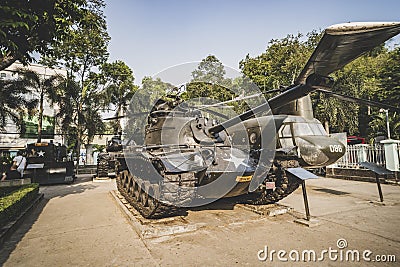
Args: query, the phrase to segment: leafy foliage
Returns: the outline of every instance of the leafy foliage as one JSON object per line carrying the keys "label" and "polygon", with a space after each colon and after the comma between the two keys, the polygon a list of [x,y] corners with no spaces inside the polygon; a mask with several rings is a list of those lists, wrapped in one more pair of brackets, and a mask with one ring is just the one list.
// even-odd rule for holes
{"label": "leafy foliage", "polygon": [[73,23],[80,20],[86,4],[86,0],[67,1],[69,0],[2,0],[0,7],[0,70],[2,70],[10,65],[17,60],[24,62],[28,62],[32,61],[32,53],[37,52],[43,54],[50,53],[52,45],[62,42],[69,33],[69,29]]}
{"label": "leafy foliage", "polygon": [[[192,73],[192,79],[186,86],[186,91],[182,94],[182,98],[186,99],[203,98],[208,98],[220,101],[225,101],[234,98],[234,93],[228,89],[233,85],[231,79],[224,78],[226,73],[224,67],[220,61],[213,55],[209,55],[199,63],[198,67]],[[212,102],[207,103],[207,100],[203,100],[202,103],[205,104],[211,104]]]}
{"label": "leafy foliage", "polygon": [[[385,59],[384,64],[381,64],[379,71],[379,77],[381,85],[377,90],[377,96],[378,100],[391,105],[395,106],[399,106],[400,100],[400,47],[398,44],[393,50],[388,52],[387,56]],[[400,139],[400,114],[395,113],[391,112],[389,116],[390,127],[391,133],[392,138]],[[376,131],[387,132],[386,123],[382,123],[382,120],[376,118],[384,115],[381,111],[379,114],[374,113],[375,117],[369,124],[372,129],[376,129]],[[370,137],[373,137],[373,132],[370,132]]]}
{"label": "leafy foliage", "polygon": [[[101,72],[98,76],[105,88],[107,100],[109,103],[115,107],[115,116],[121,116],[127,111],[127,107],[129,102],[137,90],[138,88],[134,83],[134,78],[132,70],[122,61],[117,61],[110,63],[106,63],[101,66]],[[121,124],[119,119],[112,122],[112,126],[114,134],[116,134],[122,130]]]}
{"label": "leafy foliage", "polygon": [[93,147],[93,153],[99,152],[100,153],[105,151],[106,147],[106,145],[104,145],[94,144]]}
{"label": "leafy foliage", "polygon": [[202,97],[207,98],[215,99],[221,101],[231,99],[232,93],[227,89],[231,84],[231,79],[225,79],[225,72],[224,67],[220,61],[213,55],[209,55],[201,61],[196,69],[192,73],[192,80],[186,85],[186,89],[182,96],[185,99],[190,99]]}
{"label": "leafy foliage", "polygon": [[70,74],[78,78],[82,86],[83,82],[90,76],[90,72],[94,67],[98,67],[105,63],[108,57],[108,53],[107,49],[110,38],[107,32],[107,26],[103,10],[105,5],[103,0],[87,0],[87,8],[82,10],[82,18],[68,29],[68,33],[63,42],[55,44],[53,47],[53,52],[50,57],[43,58],[45,63],[61,65],[70,71]]}
{"label": "leafy foliage", "polygon": [[[400,72],[400,51],[398,47],[390,52],[383,44],[365,55],[354,61],[332,75],[335,80],[333,91],[346,95],[372,100],[385,102],[398,107]],[[265,92],[273,88],[285,87],[291,85],[299,74],[321,37],[321,33],[314,31],[307,34],[304,41],[301,34],[288,36],[280,40],[271,40],[265,52],[253,58],[248,55],[240,63],[240,67],[243,73],[255,82]],[[341,132],[345,131],[352,135],[357,134],[373,138],[378,130],[382,132],[386,132],[376,119],[371,119],[379,113],[379,109],[346,102],[318,93],[313,93],[312,98],[315,116],[334,132]],[[392,115],[394,123],[399,121],[398,115]]]}
{"label": "leafy foliage", "polygon": [[13,80],[6,80],[0,79],[0,131],[4,131],[6,125],[10,120],[15,123],[21,132],[24,133],[23,116],[27,114],[28,110],[32,111],[36,107],[38,102],[37,99],[29,99],[29,83],[25,80],[21,79]]}
{"label": "leafy foliage", "polygon": [[27,69],[20,69],[19,72],[19,76],[25,85],[27,90],[31,91],[32,93],[36,93],[39,95],[39,99],[37,99],[39,104],[38,111],[38,135],[37,142],[41,142],[42,132],[43,110],[44,98],[46,97],[52,105],[54,103],[54,99],[55,91],[58,85],[64,81],[64,77],[60,75],[53,75],[49,77],[45,77],[38,73],[34,71]]}
{"label": "leafy foliage", "polygon": [[300,73],[303,67],[310,56],[317,43],[321,37],[320,33],[314,31],[307,34],[307,39],[303,41],[303,34],[289,35],[282,39],[272,39],[268,44],[266,51],[260,55],[252,58],[247,54],[246,58],[240,61],[239,66],[243,73],[259,86],[263,92],[273,89],[291,85]]}
{"label": "leafy foliage", "polygon": [[[371,121],[369,122],[369,126],[371,130],[370,133],[370,137],[372,138],[377,136],[382,135],[388,136],[387,125],[387,121],[385,112],[384,111],[373,115]],[[397,113],[393,113],[388,116],[389,122],[389,128],[391,132],[391,138],[399,140],[400,138],[400,123],[399,116]]]}
{"label": "leafy foliage", "polygon": [[68,133],[67,140],[74,143],[77,152],[81,144],[91,142],[95,134],[102,133],[105,127],[99,112],[107,107],[107,95],[101,88],[99,81],[98,76],[94,71],[107,61],[108,55],[107,48],[110,38],[107,32],[107,27],[103,10],[105,5],[103,0],[86,0],[85,8],[81,10],[81,18],[70,26],[67,31],[66,37],[63,41],[53,45],[52,53],[42,59],[42,63],[52,65],[62,66],[68,70],[68,77],[65,83],[57,92],[56,101],[61,107],[60,113],[58,115],[61,119],[61,125],[63,132]]}
{"label": "leafy foliage", "polygon": [[68,133],[67,138],[71,144],[72,141],[77,146],[77,141],[84,143],[89,143],[93,138],[95,134],[104,132],[105,126],[99,113],[105,105],[104,94],[99,93],[89,86],[90,84],[85,85],[84,90],[82,90],[79,84],[73,79],[67,78],[64,82],[59,85],[53,93],[52,98],[60,107],[59,113],[56,115],[60,122],[62,131],[64,133]]}

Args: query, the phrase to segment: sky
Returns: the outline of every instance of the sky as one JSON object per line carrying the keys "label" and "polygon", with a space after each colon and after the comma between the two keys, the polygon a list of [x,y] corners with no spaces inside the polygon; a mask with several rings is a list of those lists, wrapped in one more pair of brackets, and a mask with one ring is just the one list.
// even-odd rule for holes
{"label": "sky", "polygon": [[[204,0],[200,1],[188,0],[105,0],[106,4],[105,13],[111,40],[109,46],[110,57],[108,61],[122,60],[134,71],[135,83],[139,84],[144,76],[151,76],[169,67],[187,62],[200,61],[209,55],[214,55],[225,65],[238,70],[240,60],[244,59],[246,55],[256,56],[264,52],[270,40],[283,38],[288,34],[306,33],[315,30],[321,30],[336,23],[363,21],[400,21],[400,1],[396,0],[354,0],[306,1],[284,0],[241,0]],[[400,43],[398,36],[391,44]]]}

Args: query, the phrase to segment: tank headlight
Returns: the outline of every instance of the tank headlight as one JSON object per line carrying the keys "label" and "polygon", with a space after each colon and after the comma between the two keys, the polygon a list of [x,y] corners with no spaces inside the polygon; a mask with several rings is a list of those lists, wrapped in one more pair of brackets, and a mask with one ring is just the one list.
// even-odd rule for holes
{"label": "tank headlight", "polygon": [[251,144],[255,144],[257,140],[257,134],[254,132],[252,132],[249,137],[249,140]]}

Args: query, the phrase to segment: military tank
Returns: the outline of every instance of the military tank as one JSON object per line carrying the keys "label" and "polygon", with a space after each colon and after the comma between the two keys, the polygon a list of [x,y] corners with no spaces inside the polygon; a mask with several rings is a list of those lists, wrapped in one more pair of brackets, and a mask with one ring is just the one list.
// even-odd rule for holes
{"label": "military tank", "polygon": [[298,188],[300,181],[285,170],[298,167],[309,168],[324,167],[335,162],[345,154],[345,145],[334,138],[327,135],[320,122],[313,117],[309,93],[319,88],[330,89],[334,81],[328,75],[388,39],[400,32],[400,23],[349,23],[331,26],[325,32],[315,51],[294,84],[286,88],[283,92],[263,103],[221,123],[203,116],[200,110],[189,106],[177,96],[159,99],[148,113],[143,145],[127,145],[124,149],[124,153],[117,157],[117,186],[121,194],[146,218],[158,218],[173,214],[177,209],[203,205],[221,197],[246,196],[247,201],[254,204],[263,204],[276,202],[288,195]]}
{"label": "military tank", "polygon": [[27,156],[27,164],[24,173],[24,178],[31,178],[33,182],[41,184],[39,185],[54,184],[69,184],[74,182],[76,178],[75,173],[74,163],[71,158],[67,154],[67,146],[53,143],[51,140],[50,142],[29,143],[26,148]]}
{"label": "military tank", "polygon": [[112,137],[111,140],[107,141],[106,150],[106,152],[101,152],[98,154],[97,161],[96,176],[100,178],[103,177],[113,177],[116,175],[115,170],[116,156],[121,153],[122,153],[121,134]]}

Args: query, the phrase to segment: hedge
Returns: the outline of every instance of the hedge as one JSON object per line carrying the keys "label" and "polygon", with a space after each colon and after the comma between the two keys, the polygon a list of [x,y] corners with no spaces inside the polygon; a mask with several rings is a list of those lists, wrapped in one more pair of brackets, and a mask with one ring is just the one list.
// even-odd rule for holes
{"label": "hedge", "polygon": [[19,186],[6,186],[4,187],[0,187],[0,198],[6,197],[8,195],[12,192],[19,189],[21,187]]}
{"label": "hedge", "polygon": [[0,229],[4,226],[10,221],[16,218],[35,198],[38,194],[39,190],[39,184],[33,183],[35,184],[30,184],[14,187],[16,186],[10,187],[4,187],[0,189]]}

